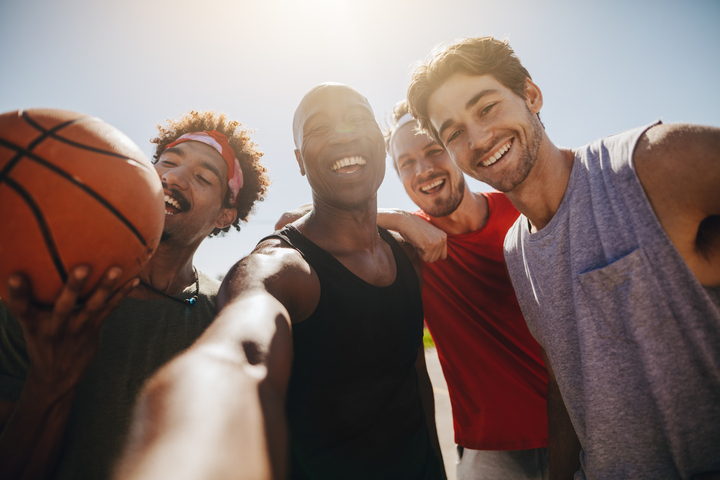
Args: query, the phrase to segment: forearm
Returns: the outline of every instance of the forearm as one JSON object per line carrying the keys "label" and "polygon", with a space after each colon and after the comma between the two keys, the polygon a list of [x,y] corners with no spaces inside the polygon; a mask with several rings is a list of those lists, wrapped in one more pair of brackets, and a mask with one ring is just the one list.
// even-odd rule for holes
{"label": "forearm", "polygon": [[278,479],[286,477],[287,429],[285,417],[285,398],[291,359],[290,329],[287,313],[274,298],[264,295],[232,301],[190,350],[161,369],[147,384],[140,398],[134,414],[129,441],[115,477],[125,479],[177,478],[182,479],[224,478],[231,479]]}
{"label": "forearm", "polygon": [[74,389],[55,399],[51,398],[28,381],[26,387],[7,421],[0,437],[0,479],[48,479],[56,467],[61,449],[65,429],[74,397]]}
{"label": "forearm", "polygon": [[116,473],[116,478],[129,479],[150,479],[163,478],[186,479],[220,478],[233,479],[262,479],[283,478],[287,444],[284,405],[284,398],[267,385],[261,368],[240,364],[234,360],[211,350],[197,349],[177,359],[164,368],[149,382],[139,400],[134,416],[128,447]]}
{"label": "forearm", "polygon": [[447,237],[446,233],[425,220],[411,213],[402,210],[394,209],[387,209],[383,208],[378,210],[377,223],[382,228],[396,231],[413,246],[422,260],[431,263],[439,259],[445,259],[447,256]]}

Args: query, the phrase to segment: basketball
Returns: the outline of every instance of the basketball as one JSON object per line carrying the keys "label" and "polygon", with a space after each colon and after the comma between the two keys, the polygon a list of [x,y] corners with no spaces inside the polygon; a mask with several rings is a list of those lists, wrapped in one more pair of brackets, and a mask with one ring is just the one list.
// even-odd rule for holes
{"label": "basketball", "polygon": [[120,266],[124,273],[117,283],[118,287],[137,275],[157,248],[164,225],[164,206],[162,184],[153,166],[135,143],[117,129],[97,118],[65,110],[31,109],[0,114],[0,205],[2,209],[2,225],[0,229],[0,299],[8,296],[7,279],[15,271],[24,274],[30,279],[34,301],[46,306],[54,303],[68,277],[68,273],[75,265],[86,264],[93,268],[81,295],[90,294],[109,266]]}

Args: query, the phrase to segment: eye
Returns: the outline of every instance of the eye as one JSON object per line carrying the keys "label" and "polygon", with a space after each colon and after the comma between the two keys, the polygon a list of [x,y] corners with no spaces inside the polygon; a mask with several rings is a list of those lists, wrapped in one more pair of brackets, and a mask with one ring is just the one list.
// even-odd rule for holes
{"label": "eye", "polygon": [[488,114],[497,103],[492,103],[483,108],[480,114],[482,116]]}
{"label": "eye", "polygon": [[168,160],[164,159],[160,161],[160,164],[164,166],[176,166],[176,164]]}
{"label": "eye", "polygon": [[325,132],[329,127],[327,124],[323,123],[319,124],[317,124],[311,127],[308,133],[312,135],[313,134],[320,134]]}
{"label": "eye", "polygon": [[410,166],[414,165],[415,161],[414,159],[406,159],[401,162],[399,168],[401,170],[403,170],[410,167]]}
{"label": "eye", "polygon": [[426,156],[430,157],[434,157],[440,155],[444,152],[444,150],[440,148],[434,148],[427,151]]}
{"label": "eye", "polygon": [[457,130],[453,132],[449,135],[449,137],[444,142],[446,145],[450,143],[456,139],[462,134],[463,130]]}
{"label": "eye", "polygon": [[362,123],[366,121],[367,121],[367,117],[363,115],[356,115],[351,118],[351,122],[354,123]]}
{"label": "eye", "polygon": [[196,175],[196,176],[200,182],[206,185],[210,185],[212,183],[203,176],[201,175]]}

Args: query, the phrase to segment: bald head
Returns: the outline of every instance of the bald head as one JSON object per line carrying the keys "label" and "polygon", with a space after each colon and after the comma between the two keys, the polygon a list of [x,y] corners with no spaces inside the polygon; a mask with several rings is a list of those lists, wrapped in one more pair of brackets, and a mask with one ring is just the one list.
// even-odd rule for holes
{"label": "bald head", "polygon": [[316,110],[317,105],[333,97],[348,96],[354,96],[372,112],[372,109],[367,99],[355,89],[347,85],[332,82],[328,82],[319,85],[313,88],[305,94],[296,109],[293,120],[293,136],[295,145],[297,149],[301,149],[303,136],[303,126],[307,120]]}

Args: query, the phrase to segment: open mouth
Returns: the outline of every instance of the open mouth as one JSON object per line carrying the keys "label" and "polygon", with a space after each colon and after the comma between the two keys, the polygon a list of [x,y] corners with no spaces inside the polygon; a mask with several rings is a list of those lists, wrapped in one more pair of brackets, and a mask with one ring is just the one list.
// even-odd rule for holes
{"label": "open mouth", "polygon": [[336,161],[336,162],[332,164],[331,169],[334,173],[344,174],[348,174],[353,173],[361,169],[366,165],[367,161],[363,157],[359,156],[353,156],[351,157],[345,157]]}
{"label": "open mouth", "polygon": [[172,191],[171,194],[165,194],[164,197],[165,207],[165,211],[166,215],[172,215],[186,211],[189,207],[189,202],[178,192]]}
{"label": "open mouth", "polygon": [[513,144],[514,139],[510,139],[485,160],[480,162],[483,167],[487,167],[492,165],[502,158],[509,150]]}
{"label": "open mouth", "polygon": [[445,179],[435,179],[429,183],[420,187],[419,189],[422,193],[427,194],[433,194],[439,192],[443,188],[446,181]]}

